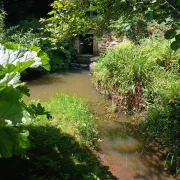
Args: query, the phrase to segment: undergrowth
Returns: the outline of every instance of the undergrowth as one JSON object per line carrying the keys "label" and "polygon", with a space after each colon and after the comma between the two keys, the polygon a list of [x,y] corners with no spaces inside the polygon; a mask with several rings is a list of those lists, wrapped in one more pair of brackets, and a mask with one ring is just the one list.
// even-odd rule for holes
{"label": "undergrowth", "polygon": [[103,179],[107,180],[114,179],[108,172],[106,168],[102,166],[93,153],[91,149],[93,147],[93,143],[97,140],[98,136],[97,130],[95,124],[94,119],[88,107],[87,101],[75,95],[65,94],[57,94],[48,101],[42,103],[46,109],[51,112],[52,118],[50,121],[44,116],[36,118],[34,122],[25,126],[29,131],[30,135],[29,137],[31,145],[29,150],[19,158],[19,156],[15,156],[9,159],[1,159],[0,161],[1,171],[0,175],[1,179],[31,179],[37,180],[44,179],[57,180],[61,179],[66,180],[92,180],[92,179],[96,180]]}
{"label": "undergrowth", "polygon": [[121,44],[115,49],[100,57],[98,62],[95,65],[93,69],[93,80],[94,84],[98,90],[112,97],[113,104],[117,110],[129,112],[148,110],[145,120],[142,124],[142,129],[150,134],[149,138],[158,140],[163,146],[168,147],[166,168],[178,173],[180,168],[180,151],[179,153],[180,146],[179,142],[180,122],[180,108],[179,104],[180,100],[180,49],[174,52],[169,46],[170,42],[160,37],[158,38],[152,37],[148,39],[142,40],[140,45],[134,45],[133,43],[127,42]]}

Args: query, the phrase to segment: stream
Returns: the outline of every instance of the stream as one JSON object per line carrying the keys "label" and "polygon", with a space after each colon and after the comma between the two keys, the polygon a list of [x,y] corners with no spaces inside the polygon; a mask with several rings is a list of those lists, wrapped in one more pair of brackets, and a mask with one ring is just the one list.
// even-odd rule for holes
{"label": "stream", "polygon": [[95,152],[101,163],[109,168],[109,170],[117,179],[122,180],[131,180],[135,179],[140,180],[167,180],[176,179],[167,174],[163,167],[164,151],[157,146],[151,145],[147,146],[144,142],[132,135],[132,133],[129,133],[134,126],[138,120],[138,117],[112,113],[109,107],[111,106],[111,102],[105,100],[102,96],[97,93],[91,82],[91,77],[88,70],[84,70],[79,69],[77,70],[72,70],[69,72],[63,73],[59,72],[49,75],[42,76],[34,80],[28,81],[27,84],[30,89],[31,97],[27,98],[27,100],[38,100],[45,101],[49,99],[52,95],[59,92],[76,94],[84,98],[88,98],[93,113],[97,119],[98,128],[100,129],[102,142],[100,143],[97,152]]}

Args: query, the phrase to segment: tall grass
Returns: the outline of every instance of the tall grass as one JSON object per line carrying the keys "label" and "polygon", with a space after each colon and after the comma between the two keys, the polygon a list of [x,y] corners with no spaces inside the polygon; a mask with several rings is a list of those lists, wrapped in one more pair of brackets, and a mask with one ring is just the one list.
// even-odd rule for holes
{"label": "tall grass", "polygon": [[[82,141],[87,140],[85,141],[89,140],[93,141],[93,139],[96,140],[97,136],[97,130],[95,125],[94,118],[90,111],[88,107],[88,101],[85,99],[83,99],[76,95],[66,94],[55,94],[48,102],[44,102],[43,104],[48,111],[50,111],[51,115],[53,116],[52,123],[54,125],[59,128],[60,128],[65,132],[70,134],[78,138]],[[42,118],[36,121],[38,124],[38,122],[42,123]]]}
{"label": "tall grass", "polygon": [[162,38],[152,38],[143,40],[140,45],[135,45],[129,42],[121,44],[116,49],[109,52],[106,55],[102,56],[96,64],[93,70],[93,82],[98,89],[104,91],[112,96],[112,100],[115,101],[117,108],[121,109],[122,105],[126,111],[142,110],[142,107],[147,109],[149,113],[147,115],[143,124],[143,129],[151,134],[151,138],[156,139],[169,149],[169,153],[168,160],[171,156],[171,161],[168,161],[167,165],[173,167],[178,172],[180,168],[180,151],[179,153],[180,146],[179,142],[180,136],[180,103],[180,49],[175,52],[170,49],[168,41]]}

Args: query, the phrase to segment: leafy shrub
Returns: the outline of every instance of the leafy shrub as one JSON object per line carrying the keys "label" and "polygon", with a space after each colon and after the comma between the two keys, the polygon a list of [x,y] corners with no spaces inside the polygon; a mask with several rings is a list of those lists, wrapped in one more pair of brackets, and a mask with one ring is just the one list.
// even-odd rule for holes
{"label": "leafy shrub", "polygon": [[[154,101],[154,96],[156,89],[161,88],[158,86],[160,80],[160,78],[164,79],[169,82],[171,82],[170,78],[177,79],[174,74],[173,76],[174,71],[177,75],[179,71],[179,61],[180,57],[179,55],[179,51],[175,52],[169,48],[167,40],[161,39],[156,40],[155,38],[144,40],[141,45],[135,45],[129,42],[123,43],[117,48],[109,52],[105,55],[99,59],[94,68],[93,81],[98,88],[101,89],[107,93],[116,94],[123,94],[125,98],[124,106],[128,105],[128,99],[129,93],[135,93],[137,85],[143,88],[144,101],[149,102]],[[167,73],[171,70],[173,73]],[[171,77],[167,77],[171,74]],[[165,86],[165,80],[164,83]]]}
{"label": "leafy shrub", "polygon": [[52,48],[48,48],[47,53],[49,54],[51,61],[50,63],[51,67],[51,71],[55,71],[60,69],[64,69],[65,70],[69,69],[69,66],[74,58],[76,58],[76,53],[72,46],[70,45],[72,44],[65,42],[67,43],[56,43],[56,45],[49,45],[51,46],[48,46]]}
{"label": "leafy shrub", "polygon": [[[153,75],[152,72],[156,70],[156,62],[148,59],[146,54],[141,50],[138,50],[134,44],[130,43],[124,43],[119,46],[116,50],[111,51],[105,56],[100,59],[94,68],[94,82],[96,86],[100,89],[104,90],[108,95],[109,93],[113,96],[123,96],[123,100],[122,105],[130,110],[133,110],[133,108],[136,108],[137,103],[146,103],[142,101],[142,96],[138,101],[140,102],[130,102],[136,93],[136,89],[142,90],[142,86],[144,89],[151,85],[151,79]],[[143,95],[141,93],[139,96]],[[144,99],[147,100],[147,98]]]}
{"label": "leafy shrub", "polygon": [[23,33],[22,31],[17,30],[18,26],[14,26],[16,27],[10,27],[6,32],[6,38],[4,38],[4,42],[8,42],[7,41],[15,43],[21,44],[25,47],[29,48],[31,46],[38,46],[42,45],[40,43],[41,39],[38,33],[34,33],[32,29],[27,31]]}
{"label": "leafy shrub", "polygon": [[20,153],[29,146],[29,142],[27,138],[28,136],[28,131],[24,130],[19,130],[15,127],[20,126],[22,123],[32,121],[34,117],[40,114],[47,114],[39,103],[37,106],[33,105],[26,105],[23,100],[23,96],[25,95],[29,96],[29,91],[25,84],[20,82],[20,73],[26,69],[30,67],[35,68],[41,65],[48,70],[49,68],[47,54],[43,53],[39,48],[33,47],[29,50],[17,44],[10,43],[6,43],[4,46],[0,44],[0,102],[1,100],[0,107],[1,111],[0,112],[0,135],[1,133],[0,140],[0,157],[10,157],[14,154]]}
{"label": "leafy shrub", "polygon": [[[37,46],[41,47],[41,49],[47,53],[50,58],[51,71],[55,71],[61,69],[68,69],[71,62],[74,57],[75,59],[75,51],[70,44],[71,43],[59,43],[52,44],[48,38],[48,35],[44,33],[44,32],[41,28],[37,28],[38,24],[37,26],[36,24],[34,28],[30,26],[35,20],[33,21],[23,21],[21,25],[19,26],[10,27],[10,28],[6,30],[6,35],[3,41],[6,42],[11,42],[21,44],[25,47],[29,48],[29,47],[33,46]],[[38,68],[39,71],[42,71],[42,68]]]}

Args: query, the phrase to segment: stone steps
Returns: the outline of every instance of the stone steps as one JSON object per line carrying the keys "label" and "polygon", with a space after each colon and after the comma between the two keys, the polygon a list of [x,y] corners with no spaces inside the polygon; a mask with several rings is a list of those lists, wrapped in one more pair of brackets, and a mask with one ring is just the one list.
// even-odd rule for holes
{"label": "stone steps", "polygon": [[73,61],[73,63],[82,64],[90,64],[92,56],[93,58],[94,56],[93,55],[85,54],[78,54],[77,57],[77,59]]}

